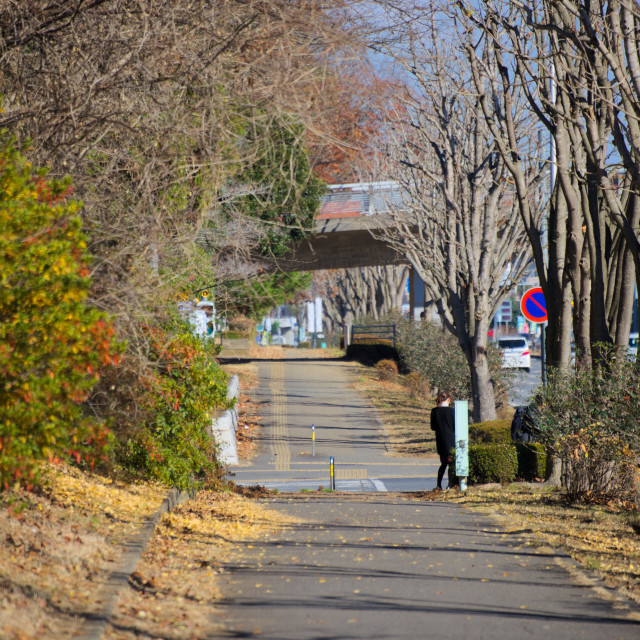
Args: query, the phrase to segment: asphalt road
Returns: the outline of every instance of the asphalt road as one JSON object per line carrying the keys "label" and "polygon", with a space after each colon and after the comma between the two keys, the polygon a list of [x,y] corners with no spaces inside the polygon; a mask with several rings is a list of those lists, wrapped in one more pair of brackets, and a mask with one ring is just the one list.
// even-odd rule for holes
{"label": "asphalt road", "polygon": [[[438,460],[395,458],[388,451],[375,413],[348,385],[348,363],[321,361],[260,363],[260,396],[264,421],[260,455],[250,464],[234,468],[234,480],[242,484],[261,484],[289,492],[264,498],[267,506],[295,519],[292,523],[267,532],[263,539],[247,541],[241,553],[223,563],[223,599],[216,615],[222,626],[217,638],[259,638],[270,640],[483,639],[628,640],[640,638],[640,612],[637,607],[579,571],[570,557],[526,545],[526,531],[505,533],[488,518],[448,503],[423,501],[405,491],[433,488]],[[336,493],[300,492],[328,485],[329,456],[336,458]],[[312,448],[311,423],[317,425],[315,457]]]}
{"label": "asphalt road", "polygon": [[[258,362],[259,388],[253,393],[264,419],[259,442],[259,454],[254,460],[230,468],[233,480],[240,485],[260,485],[282,491],[298,491],[305,489],[331,488],[330,459],[334,458],[334,477],[336,490],[358,492],[414,491],[434,489],[439,461],[435,455],[418,458],[394,457],[387,445],[385,435],[376,412],[351,388],[350,363],[343,361],[313,360],[281,361]],[[429,416],[425,415],[425,429],[429,429]],[[315,448],[312,437],[312,425],[315,425]]]}
{"label": "asphalt road", "polygon": [[526,638],[564,640],[635,639],[640,637],[639,609],[577,573],[571,558],[527,547],[518,533],[504,533],[488,519],[448,503],[422,502],[401,494],[285,494],[268,499],[268,506],[298,519],[298,523],[270,533],[262,540],[247,543],[239,560],[224,564],[224,594],[220,619],[225,628],[217,638],[261,638],[265,640],[349,639],[470,639],[510,640]]}
{"label": "asphalt road", "polygon": [[529,404],[535,394],[536,390],[541,384],[541,358],[535,355],[531,360],[530,373],[523,370],[516,371],[511,385],[509,396],[509,401],[512,406],[517,406]]}

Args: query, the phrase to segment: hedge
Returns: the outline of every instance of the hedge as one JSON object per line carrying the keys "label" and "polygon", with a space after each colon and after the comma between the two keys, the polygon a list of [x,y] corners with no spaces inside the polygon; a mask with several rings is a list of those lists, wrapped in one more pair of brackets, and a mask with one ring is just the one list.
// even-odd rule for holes
{"label": "hedge", "polygon": [[516,443],[515,446],[517,451],[518,461],[518,477],[528,481],[534,481],[537,479],[545,479],[548,477],[547,468],[547,453],[546,448],[542,443]]}
{"label": "hedge", "polygon": [[385,359],[393,360],[401,365],[400,357],[397,350],[390,345],[378,344],[358,344],[349,345],[346,352],[346,358],[349,360],[355,360],[369,366],[373,366],[379,361]]}
{"label": "hedge", "polygon": [[[469,467],[468,484],[481,484],[494,482],[507,483],[517,480],[534,481],[540,478],[546,478],[546,462],[547,458],[545,448],[541,443],[495,443],[473,444],[469,446]],[[452,463],[449,468],[449,481],[452,485],[456,482],[455,473],[455,454]]]}
{"label": "hedge", "polygon": [[511,420],[495,420],[473,424],[469,426],[469,442],[472,444],[495,443],[511,443]]}

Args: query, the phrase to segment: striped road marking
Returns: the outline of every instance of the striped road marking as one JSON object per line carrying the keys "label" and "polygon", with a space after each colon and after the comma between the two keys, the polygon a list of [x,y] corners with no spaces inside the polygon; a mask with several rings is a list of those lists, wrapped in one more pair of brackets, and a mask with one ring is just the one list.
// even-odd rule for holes
{"label": "striped road marking", "polygon": [[284,379],[284,363],[275,361],[272,365],[271,386],[272,402],[271,404],[273,425],[272,430],[272,449],[275,456],[275,471],[290,471],[290,452],[287,443],[286,406],[286,397]]}

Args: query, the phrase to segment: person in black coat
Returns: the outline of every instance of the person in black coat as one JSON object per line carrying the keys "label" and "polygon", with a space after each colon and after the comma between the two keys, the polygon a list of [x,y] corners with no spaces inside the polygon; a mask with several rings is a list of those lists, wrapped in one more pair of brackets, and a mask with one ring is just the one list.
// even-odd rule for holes
{"label": "person in black coat", "polygon": [[437,489],[442,490],[442,480],[448,465],[451,461],[451,451],[455,446],[455,410],[449,406],[451,399],[449,393],[445,391],[441,391],[437,397],[437,406],[431,411],[431,428],[435,433],[437,450],[441,464],[438,471],[437,480]]}

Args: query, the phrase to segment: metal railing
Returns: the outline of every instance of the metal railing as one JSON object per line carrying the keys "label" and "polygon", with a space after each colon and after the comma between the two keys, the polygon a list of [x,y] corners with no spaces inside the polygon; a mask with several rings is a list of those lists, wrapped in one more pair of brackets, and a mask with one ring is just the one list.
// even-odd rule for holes
{"label": "metal railing", "polygon": [[397,336],[397,328],[395,324],[389,325],[353,325],[351,329],[351,343],[356,344],[391,344],[395,349]]}

